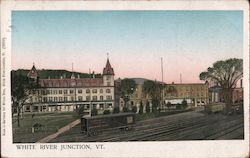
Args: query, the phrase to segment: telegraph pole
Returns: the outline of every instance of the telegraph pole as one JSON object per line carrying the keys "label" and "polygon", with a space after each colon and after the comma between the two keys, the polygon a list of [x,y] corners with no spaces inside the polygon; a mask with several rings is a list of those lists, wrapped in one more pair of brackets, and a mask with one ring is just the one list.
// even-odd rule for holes
{"label": "telegraph pole", "polygon": [[164,84],[163,79],[164,81],[163,76],[163,59],[161,56],[161,67],[162,81],[162,108],[164,104]]}

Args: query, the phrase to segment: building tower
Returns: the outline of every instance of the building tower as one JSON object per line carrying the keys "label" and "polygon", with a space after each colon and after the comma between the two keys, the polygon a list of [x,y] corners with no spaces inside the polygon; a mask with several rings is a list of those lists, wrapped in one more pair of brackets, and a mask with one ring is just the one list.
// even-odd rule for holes
{"label": "building tower", "polygon": [[35,67],[35,66],[34,62],[33,65],[31,69],[27,75],[27,77],[37,80],[38,76],[38,72]]}
{"label": "building tower", "polygon": [[110,61],[109,63],[109,58],[107,58],[107,60],[105,68],[103,70],[103,85],[106,86],[114,86],[114,71],[112,67],[111,66]]}

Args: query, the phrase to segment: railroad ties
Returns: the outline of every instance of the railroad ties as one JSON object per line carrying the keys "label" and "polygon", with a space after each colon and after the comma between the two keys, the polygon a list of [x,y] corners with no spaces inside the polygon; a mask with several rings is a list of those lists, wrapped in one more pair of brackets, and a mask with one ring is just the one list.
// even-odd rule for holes
{"label": "railroad ties", "polygon": [[244,121],[243,115],[236,114],[231,116],[227,116],[222,114],[216,114],[208,115],[204,114],[200,115],[193,114],[195,115],[190,114],[185,116],[180,115],[180,117],[164,117],[142,121],[136,123],[133,130],[129,131],[109,130],[105,131],[101,134],[96,136],[90,137],[83,135],[77,131],[77,126],[75,130],[74,128],[75,133],[71,131],[71,135],[66,133],[53,142],[60,142],[69,140],[77,142],[109,142],[132,141],[170,141],[177,140],[175,141],[184,140],[204,140],[227,139],[244,139]]}

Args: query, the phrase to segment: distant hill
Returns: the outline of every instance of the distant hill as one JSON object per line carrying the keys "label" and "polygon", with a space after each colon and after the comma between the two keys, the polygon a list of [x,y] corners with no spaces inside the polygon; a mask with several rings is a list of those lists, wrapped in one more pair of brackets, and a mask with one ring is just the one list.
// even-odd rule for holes
{"label": "distant hill", "polygon": [[[41,69],[43,70],[38,70],[39,78],[41,79],[45,79],[49,78],[54,79],[62,77],[65,78],[70,78],[72,73],[72,72],[65,70],[55,70],[45,69]],[[30,70],[24,69],[19,69],[17,70],[12,70],[12,72],[17,73],[19,73],[26,76],[28,74]],[[86,73],[74,72],[75,77],[77,78],[79,74],[80,79],[81,78],[89,78],[90,76],[88,73]],[[97,78],[101,78],[101,74],[95,74],[96,79]],[[93,74],[91,74],[92,77]]]}
{"label": "distant hill", "polygon": [[135,81],[137,85],[138,84],[142,84],[146,81],[150,79],[140,78],[129,78]]}
{"label": "distant hill", "polygon": [[[147,79],[143,78],[129,78],[135,81],[137,85],[138,84],[142,84],[146,81],[154,81],[154,80]],[[162,82],[160,81],[156,81],[158,83],[162,84]],[[165,84],[166,84],[166,83],[165,82]]]}

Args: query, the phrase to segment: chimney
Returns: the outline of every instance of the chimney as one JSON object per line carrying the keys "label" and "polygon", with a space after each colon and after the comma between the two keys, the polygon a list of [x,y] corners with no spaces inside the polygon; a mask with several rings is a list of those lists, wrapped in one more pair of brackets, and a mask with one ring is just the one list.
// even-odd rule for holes
{"label": "chimney", "polygon": [[80,76],[78,73],[78,78],[79,80]]}
{"label": "chimney", "polygon": [[93,74],[92,72],[93,75],[93,78],[95,78],[95,72],[93,70]]}
{"label": "chimney", "polygon": [[63,79],[63,76],[61,74],[60,79]]}

